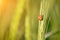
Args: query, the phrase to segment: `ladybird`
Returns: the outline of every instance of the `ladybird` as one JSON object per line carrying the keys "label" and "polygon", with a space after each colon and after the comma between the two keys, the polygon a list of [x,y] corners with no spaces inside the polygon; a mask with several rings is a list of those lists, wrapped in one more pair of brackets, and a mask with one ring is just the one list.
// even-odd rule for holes
{"label": "ladybird", "polygon": [[38,18],[38,20],[42,21],[43,20],[43,16],[41,15],[39,15]]}

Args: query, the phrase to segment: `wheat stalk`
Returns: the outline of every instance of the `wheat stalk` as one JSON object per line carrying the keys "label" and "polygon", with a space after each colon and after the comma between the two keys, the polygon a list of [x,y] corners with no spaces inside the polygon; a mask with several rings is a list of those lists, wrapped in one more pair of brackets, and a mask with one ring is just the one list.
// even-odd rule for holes
{"label": "wheat stalk", "polygon": [[41,21],[39,20],[38,33],[38,40],[45,40],[45,32],[46,24],[46,20],[48,16],[48,12],[51,7],[52,7],[53,3],[54,0],[53,1],[51,0],[41,0],[40,11],[40,15],[43,15],[43,20]]}
{"label": "wheat stalk", "polygon": [[15,13],[11,22],[10,29],[10,33],[9,31],[10,35],[9,33],[9,39],[7,40],[15,40],[15,39],[17,32],[18,27],[20,19],[21,19],[21,15],[23,11],[24,5],[25,0],[18,0],[18,3],[17,4]]}

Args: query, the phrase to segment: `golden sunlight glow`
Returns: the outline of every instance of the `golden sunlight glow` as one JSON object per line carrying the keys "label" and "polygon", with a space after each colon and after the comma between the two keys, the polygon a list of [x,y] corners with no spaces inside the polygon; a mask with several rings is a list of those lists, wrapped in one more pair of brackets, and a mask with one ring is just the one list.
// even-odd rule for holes
{"label": "golden sunlight glow", "polygon": [[2,1],[4,0],[0,0],[0,5],[2,5]]}

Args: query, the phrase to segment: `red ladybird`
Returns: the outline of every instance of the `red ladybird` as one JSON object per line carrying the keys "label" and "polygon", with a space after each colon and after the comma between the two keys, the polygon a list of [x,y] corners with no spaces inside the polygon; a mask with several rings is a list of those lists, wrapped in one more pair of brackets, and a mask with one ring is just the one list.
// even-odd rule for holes
{"label": "red ladybird", "polygon": [[38,21],[39,19],[40,21],[43,19],[42,15],[39,15],[38,17]]}

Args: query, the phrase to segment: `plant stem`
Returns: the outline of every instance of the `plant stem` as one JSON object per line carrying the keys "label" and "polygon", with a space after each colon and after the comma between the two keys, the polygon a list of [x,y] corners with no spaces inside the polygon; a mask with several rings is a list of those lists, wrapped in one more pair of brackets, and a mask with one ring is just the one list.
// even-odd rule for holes
{"label": "plant stem", "polygon": [[10,32],[9,37],[9,39],[7,40],[15,40],[16,35],[17,33],[19,22],[21,18],[21,15],[23,11],[24,5],[24,0],[18,0],[18,1],[15,13],[12,20],[11,21],[10,30],[9,34]]}

